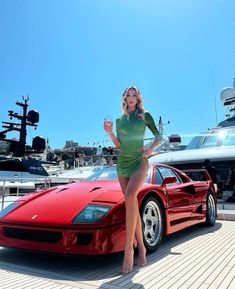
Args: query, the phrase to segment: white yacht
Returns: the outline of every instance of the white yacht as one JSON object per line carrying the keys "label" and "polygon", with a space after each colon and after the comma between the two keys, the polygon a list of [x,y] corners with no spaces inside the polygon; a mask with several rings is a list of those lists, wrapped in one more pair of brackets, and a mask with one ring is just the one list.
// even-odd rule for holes
{"label": "white yacht", "polygon": [[150,162],[156,162],[165,163],[180,169],[203,168],[205,159],[209,159],[218,172],[218,188],[223,192],[230,193],[231,196],[235,190],[235,112],[235,80],[233,88],[224,88],[221,92],[221,100],[224,106],[229,107],[230,113],[225,120],[219,123],[217,127],[208,130],[199,135],[194,137],[184,150],[180,151],[167,152],[150,157]]}

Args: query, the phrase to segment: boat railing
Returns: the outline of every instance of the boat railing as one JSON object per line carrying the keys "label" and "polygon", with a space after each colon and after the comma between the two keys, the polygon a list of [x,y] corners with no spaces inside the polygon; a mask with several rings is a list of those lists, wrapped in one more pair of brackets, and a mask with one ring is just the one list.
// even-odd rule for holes
{"label": "boat railing", "polygon": [[[46,178],[41,178],[19,177],[12,177],[8,178],[4,177],[0,177],[0,211],[4,208],[5,202],[10,203],[20,197],[27,193],[35,191],[38,191],[42,189],[49,188],[53,186],[62,184],[62,183],[57,182],[51,178],[50,177]],[[68,178],[66,182],[63,182],[63,184],[69,183],[71,183],[75,181],[76,180],[72,178]]]}

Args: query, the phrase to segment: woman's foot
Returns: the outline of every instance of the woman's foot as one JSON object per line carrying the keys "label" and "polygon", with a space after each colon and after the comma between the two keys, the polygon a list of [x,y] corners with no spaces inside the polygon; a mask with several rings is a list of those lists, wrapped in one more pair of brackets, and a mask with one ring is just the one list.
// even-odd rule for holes
{"label": "woman's foot", "polygon": [[133,268],[134,252],[133,248],[129,248],[131,249],[125,249],[124,256],[124,258],[121,272],[125,274],[131,272]]}
{"label": "woman's foot", "polygon": [[142,267],[146,265],[147,264],[146,253],[146,249],[144,246],[143,248],[139,249],[141,248],[138,248],[138,254],[137,265]]}

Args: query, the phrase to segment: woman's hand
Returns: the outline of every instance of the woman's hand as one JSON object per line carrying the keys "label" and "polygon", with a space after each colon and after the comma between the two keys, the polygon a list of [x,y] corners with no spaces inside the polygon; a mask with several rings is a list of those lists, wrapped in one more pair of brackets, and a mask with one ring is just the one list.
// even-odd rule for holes
{"label": "woman's hand", "polygon": [[151,155],[153,150],[150,148],[144,148],[143,146],[142,151],[144,159],[145,158],[149,158]]}
{"label": "woman's hand", "polygon": [[104,123],[104,129],[109,135],[113,133],[113,122],[109,120],[106,120],[105,118]]}

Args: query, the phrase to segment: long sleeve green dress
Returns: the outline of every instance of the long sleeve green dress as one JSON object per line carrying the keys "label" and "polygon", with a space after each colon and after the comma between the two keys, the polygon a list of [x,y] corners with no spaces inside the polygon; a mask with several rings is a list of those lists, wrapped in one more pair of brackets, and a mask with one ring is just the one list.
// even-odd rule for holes
{"label": "long sleeve green dress", "polygon": [[123,115],[116,119],[116,124],[117,138],[120,144],[120,149],[121,151],[118,157],[117,166],[117,171],[118,175],[122,176],[129,177],[135,173],[142,164],[147,159],[143,157],[143,153],[142,150],[144,142],[144,138],[146,126],[150,129],[154,136],[160,138],[160,134],[150,113],[148,112],[144,112],[143,118],[139,117],[135,111],[128,114],[130,115]]}

